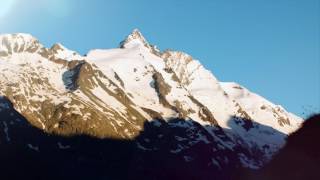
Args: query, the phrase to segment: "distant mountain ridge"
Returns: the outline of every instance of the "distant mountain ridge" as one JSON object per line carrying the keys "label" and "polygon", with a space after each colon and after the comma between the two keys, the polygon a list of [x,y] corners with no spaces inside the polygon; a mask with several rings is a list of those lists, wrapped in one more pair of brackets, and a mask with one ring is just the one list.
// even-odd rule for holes
{"label": "distant mountain ridge", "polygon": [[[126,140],[136,139],[144,130],[146,123],[159,128],[165,132],[174,129],[182,133],[173,137],[171,146],[168,150],[173,156],[180,157],[184,163],[197,162],[197,154],[188,151],[202,144],[208,152],[207,159],[201,161],[203,165],[217,172],[231,166],[256,169],[261,167],[284,145],[286,136],[297,129],[300,125],[302,119],[288,112],[279,105],[275,105],[262,97],[233,82],[219,82],[215,76],[190,55],[177,51],[161,51],[147,41],[140,32],[136,29],[121,43],[119,48],[111,49],[96,49],[83,56],[66,48],[60,44],[56,44],[49,48],[44,47],[37,39],[27,34],[12,34],[0,35],[0,95],[2,99],[0,103],[0,112],[5,111],[9,113],[15,111],[29,124],[48,134],[63,136],[86,135],[102,139],[107,138]],[[15,124],[19,124],[20,119],[13,112],[12,117],[0,122],[1,141],[14,144],[12,134],[15,130]],[[134,143],[141,151],[150,152],[157,152],[157,142],[167,134],[159,134],[151,139],[139,139]],[[30,146],[28,142],[24,142],[25,146],[41,152],[43,144],[39,142]],[[67,144],[59,147],[68,147],[73,145]]]}

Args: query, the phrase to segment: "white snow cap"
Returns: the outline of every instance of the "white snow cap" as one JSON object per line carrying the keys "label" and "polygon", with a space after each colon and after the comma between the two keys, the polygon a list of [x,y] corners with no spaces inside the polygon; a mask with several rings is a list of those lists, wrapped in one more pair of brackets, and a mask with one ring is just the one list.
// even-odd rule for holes
{"label": "white snow cap", "polygon": [[142,49],[146,50],[146,51],[158,56],[162,55],[161,54],[160,51],[156,46],[149,44],[147,40],[146,40],[142,34],[138,29],[134,29],[126,38],[125,40],[120,43],[120,48],[129,49],[135,48]]}
{"label": "white snow cap", "polygon": [[132,48],[138,46],[143,46],[148,47],[150,46],[148,42],[146,40],[142,34],[138,29],[134,29],[131,33],[131,34],[128,35],[125,40],[120,43],[120,47],[123,48]]}
{"label": "white snow cap", "polygon": [[63,59],[68,61],[75,60],[84,60],[84,57],[83,57],[76,52],[71,50],[70,50],[64,46],[60,43],[58,43],[54,44],[51,48],[51,49],[54,53],[54,56],[57,58]]}
{"label": "white snow cap", "polygon": [[4,51],[7,52],[12,53],[12,51],[23,51],[28,49],[32,49],[39,48],[43,47],[36,38],[29,34],[21,33],[18,33],[14,34],[6,34],[0,35],[0,51]]}
{"label": "white snow cap", "polygon": [[34,41],[38,41],[37,39],[30,34],[22,33],[17,33],[13,34],[4,34],[0,35],[0,40],[7,39],[9,40],[10,38],[11,42],[13,41],[17,42],[18,41],[23,41],[27,42]]}

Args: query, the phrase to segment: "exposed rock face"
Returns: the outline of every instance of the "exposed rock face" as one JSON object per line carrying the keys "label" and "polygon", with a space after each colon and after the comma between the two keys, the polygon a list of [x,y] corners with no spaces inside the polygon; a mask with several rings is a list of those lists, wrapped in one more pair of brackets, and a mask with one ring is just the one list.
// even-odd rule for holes
{"label": "exposed rock face", "polygon": [[[195,164],[203,167],[204,174],[211,173],[216,174],[240,167],[257,169],[269,160],[274,153],[284,144],[286,135],[299,127],[300,119],[261,97],[234,83],[224,83],[220,82],[196,60],[182,52],[169,51],[161,52],[153,46],[148,43],[139,31],[135,30],[121,43],[120,48],[108,50],[93,50],[86,56],[82,56],[75,52],[67,49],[60,44],[56,44],[49,49],[44,47],[32,36],[24,34],[4,35],[0,36],[0,95],[2,99],[0,103],[0,111],[7,111],[14,112],[11,119],[9,115],[2,124],[3,131],[0,142],[13,139],[11,133],[19,122],[16,118],[24,120],[23,127],[38,129],[41,136],[47,134],[68,137],[79,135],[85,135],[101,139],[116,139],[134,144],[135,150],[139,155],[136,164],[142,156],[152,161],[152,156],[158,155],[176,158],[172,164],[181,165],[183,171],[194,168]],[[48,145],[38,141],[31,144],[21,139],[20,145],[41,152],[41,147]],[[157,166],[149,166],[149,172],[153,171]],[[60,151],[69,146],[60,144]],[[149,129],[160,132],[154,135]],[[198,153],[206,152],[203,156]],[[13,140],[8,144],[14,144]],[[167,169],[169,175],[171,170]]]}

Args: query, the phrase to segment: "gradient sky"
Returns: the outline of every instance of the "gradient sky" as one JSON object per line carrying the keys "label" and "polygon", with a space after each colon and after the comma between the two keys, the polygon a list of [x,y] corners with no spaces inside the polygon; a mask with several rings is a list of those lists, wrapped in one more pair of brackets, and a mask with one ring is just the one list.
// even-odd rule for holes
{"label": "gradient sky", "polygon": [[101,48],[112,48],[117,47],[120,41],[135,28],[139,29],[151,44],[155,44],[162,50],[169,48],[186,52],[202,62],[204,66],[213,72],[216,77],[222,81],[234,81],[263,96],[275,103],[280,104],[290,111],[303,116],[311,113],[320,111],[320,0],[183,0],[71,0],[0,0],[0,34],[21,32],[29,33],[38,38],[45,46],[49,47],[56,42],[60,42],[70,49],[86,54],[90,49]]}

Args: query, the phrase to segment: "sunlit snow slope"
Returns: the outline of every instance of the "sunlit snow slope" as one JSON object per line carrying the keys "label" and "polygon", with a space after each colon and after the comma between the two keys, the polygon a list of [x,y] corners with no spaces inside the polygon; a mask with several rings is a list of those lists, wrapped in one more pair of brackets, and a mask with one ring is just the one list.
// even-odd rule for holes
{"label": "sunlit snow slope", "polygon": [[[0,36],[0,96],[4,98],[33,125],[49,133],[66,135],[75,134],[88,134],[102,138],[109,137],[121,139],[128,139],[136,137],[143,128],[145,122],[154,122],[154,126],[162,126],[162,121],[170,122],[168,127],[175,128],[183,128],[187,131],[182,137],[176,136],[175,148],[171,149],[170,153],[182,156],[188,162],[195,158],[192,154],[188,154],[188,149],[200,143],[204,143],[211,151],[212,157],[208,159],[208,163],[220,170],[230,162],[227,160],[235,157],[241,166],[252,168],[261,167],[276,152],[284,145],[286,136],[297,129],[301,122],[300,118],[288,112],[279,105],[275,105],[262,97],[233,82],[221,82],[197,60],[182,52],[174,51],[160,51],[154,46],[149,44],[138,30],[134,30],[121,44],[119,48],[91,50],[86,56],[82,56],[74,51],[69,50],[60,44],[56,44],[49,48],[45,48],[33,36],[26,34],[9,34]],[[143,150],[150,150],[150,146],[149,142],[140,142],[136,145]],[[4,100],[0,105],[0,109],[7,107]],[[6,133],[11,132],[6,125]],[[177,118],[184,121],[171,121]]]}

